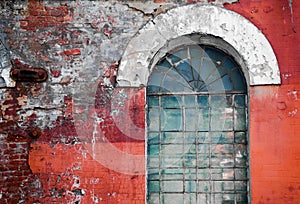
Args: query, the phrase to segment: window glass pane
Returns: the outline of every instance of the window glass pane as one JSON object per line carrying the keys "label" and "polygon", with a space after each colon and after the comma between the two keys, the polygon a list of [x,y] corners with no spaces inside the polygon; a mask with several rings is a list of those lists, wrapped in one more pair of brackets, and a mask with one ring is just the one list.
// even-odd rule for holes
{"label": "window glass pane", "polygon": [[182,129],[182,110],[180,109],[163,109],[161,115],[161,130],[164,131],[181,131]]}

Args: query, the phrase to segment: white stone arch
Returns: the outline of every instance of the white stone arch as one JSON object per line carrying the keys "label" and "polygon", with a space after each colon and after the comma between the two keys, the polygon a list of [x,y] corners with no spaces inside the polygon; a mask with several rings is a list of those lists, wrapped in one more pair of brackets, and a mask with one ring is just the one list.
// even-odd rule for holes
{"label": "white stone arch", "polygon": [[269,42],[259,29],[244,17],[234,12],[218,6],[203,4],[193,4],[175,8],[170,10],[165,13],[159,15],[145,25],[128,44],[122,58],[118,73],[117,80],[119,86],[126,87],[135,87],[147,85],[148,79],[152,68],[151,63],[157,53],[170,41],[185,35],[196,34],[211,35],[222,39],[233,47],[242,58],[246,68],[243,71],[249,85],[281,84],[280,73],[277,60],[273,50]]}

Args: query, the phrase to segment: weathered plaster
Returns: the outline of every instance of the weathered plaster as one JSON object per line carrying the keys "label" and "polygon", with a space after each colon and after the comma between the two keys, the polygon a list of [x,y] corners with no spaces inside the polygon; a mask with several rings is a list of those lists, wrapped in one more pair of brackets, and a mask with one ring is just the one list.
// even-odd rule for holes
{"label": "weathered plaster", "polygon": [[234,47],[243,59],[248,70],[243,70],[249,77],[249,85],[280,84],[280,73],[276,57],[271,46],[266,38],[257,27],[242,16],[238,14],[218,6],[203,4],[192,4],[172,9],[165,13],[159,15],[152,21],[148,22],[129,43],[123,55],[119,69],[117,80],[119,86],[130,86],[134,87],[143,85],[147,85],[147,81],[151,71],[151,62],[157,52],[171,40],[186,35],[196,33],[216,36],[221,38]]}

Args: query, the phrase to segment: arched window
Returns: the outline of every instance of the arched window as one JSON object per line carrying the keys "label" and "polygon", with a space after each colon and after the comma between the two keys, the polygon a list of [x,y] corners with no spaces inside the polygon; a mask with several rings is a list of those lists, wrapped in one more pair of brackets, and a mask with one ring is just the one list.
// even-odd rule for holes
{"label": "arched window", "polygon": [[214,46],[202,44],[193,44],[189,45],[182,45],[174,48],[155,63],[148,81],[147,90],[147,172],[147,203],[202,203],[248,203],[248,178],[247,123],[247,84],[239,65],[231,55],[222,51]]}

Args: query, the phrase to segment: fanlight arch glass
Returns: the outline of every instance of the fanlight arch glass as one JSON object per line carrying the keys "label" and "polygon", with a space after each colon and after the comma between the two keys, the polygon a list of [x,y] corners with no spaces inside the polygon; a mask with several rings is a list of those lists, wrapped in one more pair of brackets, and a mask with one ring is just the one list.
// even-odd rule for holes
{"label": "fanlight arch glass", "polygon": [[213,47],[204,45],[192,45],[179,48],[168,54],[159,61],[153,69],[148,82],[147,91],[147,200],[149,204],[155,203],[164,204],[198,204],[248,203],[248,155],[247,136],[248,132],[247,117],[247,88],[245,79],[238,65],[231,56]]}
{"label": "fanlight arch glass", "polygon": [[[148,94],[155,93],[180,92],[213,92],[236,91],[240,91],[245,92],[246,88],[246,83],[239,67],[232,57],[221,51],[213,47],[200,45],[190,45],[166,55],[153,69],[148,84]],[[175,81],[177,85],[173,85]]]}

